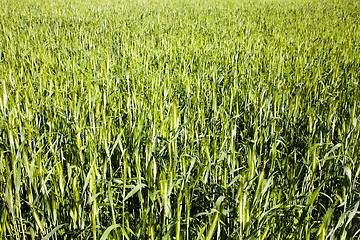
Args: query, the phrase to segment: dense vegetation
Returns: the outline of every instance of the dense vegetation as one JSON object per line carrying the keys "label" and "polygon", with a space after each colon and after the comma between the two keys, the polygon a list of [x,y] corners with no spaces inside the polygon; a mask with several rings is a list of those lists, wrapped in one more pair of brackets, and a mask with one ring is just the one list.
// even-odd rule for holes
{"label": "dense vegetation", "polygon": [[13,239],[104,239],[108,237],[112,239],[211,239],[357,239],[360,235],[359,203],[360,145],[360,25],[359,18],[360,0],[277,1],[213,0],[95,1],[0,0],[0,227],[0,238]]}

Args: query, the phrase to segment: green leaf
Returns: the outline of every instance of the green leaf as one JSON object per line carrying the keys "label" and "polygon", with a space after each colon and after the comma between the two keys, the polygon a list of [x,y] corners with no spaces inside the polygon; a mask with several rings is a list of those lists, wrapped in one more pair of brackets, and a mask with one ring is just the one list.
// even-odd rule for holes
{"label": "green leaf", "polygon": [[42,240],[47,240],[51,238],[61,227],[65,225],[66,224],[62,224],[56,227],[44,237],[43,236]]}
{"label": "green leaf", "polygon": [[137,185],[126,195],[126,196],[123,201],[125,201],[135,194],[136,193],[142,188],[147,186],[148,185],[142,183]]}
{"label": "green leaf", "polygon": [[354,204],[354,205],[351,211],[350,209],[348,212],[349,216],[347,221],[345,225],[345,229],[347,226],[356,214],[357,211],[359,207],[360,199]]}
{"label": "green leaf", "polygon": [[108,236],[112,230],[116,228],[122,226],[119,224],[116,224],[112,225],[106,229],[100,239],[100,240],[104,240],[108,238]]}
{"label": "green leaf", "polygon": [[96,197],[103,193],[104,193],[104,191],[100,191],[102,192],[99,192],[91,196],[91,198],[89,199],[87,204],[91,204],[95,199]]}
{"label": "green leaf", "polygon": [[350,185],[352,184],[352,176],[351,169],[347,166],[345,165],[340,167],[343,168],[348,177]]}

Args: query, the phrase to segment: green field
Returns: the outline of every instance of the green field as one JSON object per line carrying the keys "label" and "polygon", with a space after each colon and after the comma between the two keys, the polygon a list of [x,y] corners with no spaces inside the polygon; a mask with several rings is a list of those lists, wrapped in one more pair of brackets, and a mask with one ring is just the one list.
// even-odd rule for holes
{"label": "green field", "polygon": [[268,239],[359,239],[360,231],[360,0],[150,0],[100,0],[58,0],[0,0],[0,239]]}

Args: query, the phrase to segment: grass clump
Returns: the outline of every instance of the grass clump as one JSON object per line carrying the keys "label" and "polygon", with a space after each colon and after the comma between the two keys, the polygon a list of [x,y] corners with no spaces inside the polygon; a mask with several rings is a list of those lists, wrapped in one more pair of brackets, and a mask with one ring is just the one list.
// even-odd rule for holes
{"label": "grass clump", "polygon": [[359,1],[324,0],[310,1],[218,1],[212,0],[110,1],[49,1],[45,0],[19,1],[0,1],[0,151],[0,238],[58,239],[174,239],[357,239],[360,235],[359,194],[360,76],[360,60]]}

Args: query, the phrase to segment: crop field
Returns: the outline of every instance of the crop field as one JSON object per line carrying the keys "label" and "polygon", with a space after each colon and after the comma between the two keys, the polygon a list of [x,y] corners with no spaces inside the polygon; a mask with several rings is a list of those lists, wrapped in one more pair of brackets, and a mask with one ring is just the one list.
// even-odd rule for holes
{"label": "crop field", "polygon": [[360,0],[354,0],[119,0],[0,0],[0,239],[259,239],[360,239]]}

